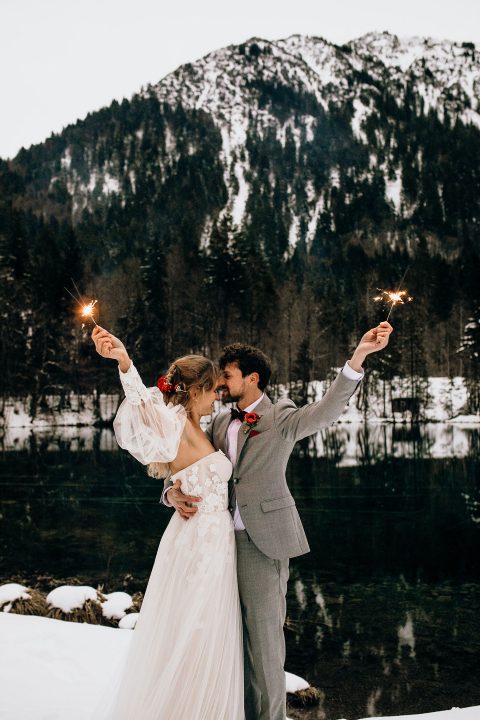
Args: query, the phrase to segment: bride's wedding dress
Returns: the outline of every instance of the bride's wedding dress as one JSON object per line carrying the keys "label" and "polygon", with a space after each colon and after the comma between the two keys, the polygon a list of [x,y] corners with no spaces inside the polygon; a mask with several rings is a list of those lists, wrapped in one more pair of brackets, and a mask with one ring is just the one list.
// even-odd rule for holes
{"label": "bride's wedding dress", "polygon": [[[228,510],[228,483],[232,469],[231,461],[220,451],[213,452],[172,476],[173,481],[180,479],[183,493],[203,497],[197,512],[188,521],[174,513],[161,539],[127,656],[112,683],[106,686],[103,699],[92,717],[106,720],[244,720],[242,626],[237,584],[235,542],[232,518]],[[117,414],[115,429],[120,444],[142,460],[165,462],[177,448],[171,447],[162,455],[165,444],[178,442],[184,422],[179,417],[178,407],[166,406],[158,388],[146,389],[132,365],[121,379],[127,396]]]}

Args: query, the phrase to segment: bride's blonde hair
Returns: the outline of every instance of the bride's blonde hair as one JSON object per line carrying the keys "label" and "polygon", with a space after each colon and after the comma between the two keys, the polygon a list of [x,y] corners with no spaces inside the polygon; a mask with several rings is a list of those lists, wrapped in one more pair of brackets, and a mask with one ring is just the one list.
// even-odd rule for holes
{"label": "bride's blonde hair", "polygon": [[[220,371],[217,365],[210,359],[200,355],[191,354],[180,357],[172,363],[164,377],[165,382],[171,385],[171,389],[163,392],[165,404],[182,405],[188,414],[191,410],[194,400],[191,392],[194,388],[203,392],[213,389],[217,383]],[[167,463],[150,463],[147,468],[148,475],[152,477],[163,478],[167,476],[170,471]]]}

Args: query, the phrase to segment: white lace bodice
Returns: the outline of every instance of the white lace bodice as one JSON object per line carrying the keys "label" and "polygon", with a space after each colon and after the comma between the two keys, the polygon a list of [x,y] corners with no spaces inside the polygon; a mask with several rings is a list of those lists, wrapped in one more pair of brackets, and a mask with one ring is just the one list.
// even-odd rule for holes
{"label": "white lace bodice", "polygon": [[172,483],[180,478],[181,484],[181,489],[184,494],[202,497],[202,501],[198,505],[199,513],[211,513],[228,510],[228,482],[232,472],[232,464],[222,451],[216,451],[202,458],[198,461],[171,476]]}

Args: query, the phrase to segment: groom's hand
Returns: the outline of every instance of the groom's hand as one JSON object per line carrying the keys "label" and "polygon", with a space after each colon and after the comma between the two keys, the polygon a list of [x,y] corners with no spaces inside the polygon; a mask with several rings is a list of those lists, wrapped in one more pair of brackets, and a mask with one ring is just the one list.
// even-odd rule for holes
{"label": "groom's hand", "polygon": [[180,488],[181,484],[181,480],[176,480],[173,486],[168,491],[168,501],[177,511],[181,517],[187,520],[197,512],[198,508],[190,504],[192,503],[201,502],[202,498],[198,497],[185,495]]}

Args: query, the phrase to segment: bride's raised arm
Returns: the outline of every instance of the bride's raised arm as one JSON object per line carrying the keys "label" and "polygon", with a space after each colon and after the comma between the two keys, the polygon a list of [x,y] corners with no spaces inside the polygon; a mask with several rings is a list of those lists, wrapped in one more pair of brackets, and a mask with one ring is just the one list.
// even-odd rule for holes
{"label": "bride's raised arm", "polygon": [[169,463],[176,457],[181,437],[187,417],[183,405],[167,406],[158,387],[146,387],[121,341],[106,330],[97,326],[92,333],[92,339],[98,352],[103,358],[118,360],[120,380],[126,396],[118,409],[113,425],[118,444],[144,465],[152,463]]}

